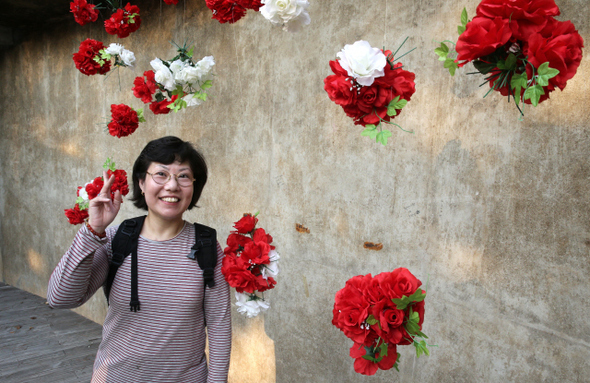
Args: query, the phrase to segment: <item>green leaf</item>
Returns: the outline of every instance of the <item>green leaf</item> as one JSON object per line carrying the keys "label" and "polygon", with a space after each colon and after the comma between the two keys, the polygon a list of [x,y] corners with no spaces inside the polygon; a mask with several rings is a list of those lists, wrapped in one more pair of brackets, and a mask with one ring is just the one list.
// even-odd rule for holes
{"label": "green leaf", "polygon": [[468,19],[468,14],[466,10],[466,8],[464,8],[461,14],[461,22],[462,26],[466,26],[469,20]]}
{"label": "green leaf", "polygon": [[474,66],[481,74],[487,74],[493,70],[496,66],[495,64],[489,63],[484,62],[479,60],[476,60],[472,62]]}
{"label": "green leaf", "polygon": [[439,56],[438,60],[440,61],[444,61],[446,60],[449,53],[449,48],[446,44],[442,43],[441,42],[441,46],[437,48],[435,48],[435,53]]}
{"label": "green leaf", "polygon": [[207,98],[207,94],[203,92],[196,92],[193,97],[193,98],[197,98],[202,100],[205,101],[206,101]]}
{"label": "green leaf", "polygon": [[385,146],[387,143],[387,138],[390,137],[391,137],[392,133],[388,130],[384,130],[376,134],[376,142],[383,144]]}
{"label": "green leaf", "polygon": [[370,325],[374,325],[378,323],[378,321],[372,314],[367,317],[366,322]]}
{"label": "green leaf", "polygon": [[177,87],[173,90],[171,94],[174,95],[178,95],[180,99],[183,95],[184,97],[184,92],[182,87],[181,85],[177,85]]}
{"label": "green leaf", "polygon": [[544,93],[543,87],[541,85],[537,84],[536,85],[531,87],[527,88],[524,94],[524,100],[530,99],[533,106],[537,106],[539,102],[540,98]]}
{"label": "green leaf", "polygon": [[400,110],[407,104],[407,100],[403,99],[400,100],[400,96],[397,96],[389,103],[387,113],[388,116],[394,116],[398,115],[396,110]]}
{"label": "green leaf", "polygon": [[538,69],[537,72],[537,76],[535,76],[536,83],[542,86],[547,86],[549,83],[549,79],[554,77],[558,75],[560,73],[559,70],[552,68],[549,67],[549,62],[544,62],[546,63],[541,64]]}
{"label": "green leaf", "polygon": [[379,346],[380,350],[379,353],[380,357],[384,357],[387,356],[388,348],[388,347],[387,343],[382,343],[380,347]]}
{"label": "green leaf", "polygon": [[193,55],[194,47],[190,47],[192,48],[187,52],[187,56],[190,57],[194,56]]}
{"label": "green leaf", "polygon": [[424,300],[426,296],[426,294],[422,289],[418,288],[409,298],[410,301],[415,302],[420,302]]}
{"label": "green leaf", "polygon": [[109,156],[103,165],[103,167],[105,170],[109,170],[114,171],[116,170],[116,166],[114,161],[113,161]]}
{"label": "green leaf", "polygon": [[520,100],[520,96],[522,88],[526,88],[527,86],[527,77],[526,72],[522,72],[524,73],[513,75],[511,79],[510,86],[514,91],[514,98]]}
{"label": "green leaf", "polygon": [[375,139],[378,133],[377,129],[375,125],[369,124],[370,125],[366,125],[364,130],[361,134],[361,136],[367,136],[371,138],[371,139]]}
{"label": "green leaf", "polygon": [[464,26],[458,26],[457,29],[459,35],[461,35],[466,29],[466,27]]}
{"label": "green leaf", "polygon": [[505,62],[507,69],[512,70],[516,69],[517,62],[517,58],[516,57],[513,53],[510,53],[507,58]]}
{"label": "green leaf", "polygon": [[212,85],[212,81],[210,80],[208,80],[204,82],[201,86],[202,89],[207,89],[211,87]]}
{"label": "green leaf", "polygon": [[444,63],[444,68],[447,68],[452,76],[454,76],[456,69],[460,68],[459,67],[457,63],[452,59],[451,58],[447,58]]}
{"label": "green leaf", "polygon": [[368,360],[372,362],[377,363],[378,361],[377,359],[371,356],[367,355],[363,355],[362,358]]}
{"label": "green leaf", "polygon": [[138,121],[141,122],[145,122],[146,120],[143,113],[143,108],[140,108],[136,110],[136,111],[138,115]]}

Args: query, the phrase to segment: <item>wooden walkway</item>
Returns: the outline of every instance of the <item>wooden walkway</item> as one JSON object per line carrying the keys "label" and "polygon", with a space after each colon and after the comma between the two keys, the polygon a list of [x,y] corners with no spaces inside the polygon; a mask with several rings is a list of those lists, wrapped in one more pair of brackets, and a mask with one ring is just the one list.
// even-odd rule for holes
{"label": "wooden walkway", "polygon": [[101,338],[101,326],[69,310],[50,309],[44,299],[0,282],[0,383],[70,383],[90,382],[94,360]]}

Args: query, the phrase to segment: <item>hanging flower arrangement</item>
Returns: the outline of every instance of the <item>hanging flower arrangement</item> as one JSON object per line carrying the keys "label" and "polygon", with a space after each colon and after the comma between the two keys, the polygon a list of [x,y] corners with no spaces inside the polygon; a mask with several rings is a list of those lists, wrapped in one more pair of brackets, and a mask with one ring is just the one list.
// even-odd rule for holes
{"label": "hanging flower arrangement", "polygon": [[549,94],[557,88],[563,90],[568,80],[574,76],[582,58],[583,39],[570,21],[559,21],[553,18],[561,13],[554,0],[482,0],[476,10],[476,15],[470,22],[465,8],[461,15],[461,24],[458,28],[459,37],[456,44],[450,41],[442,42],[435,52],[453,76],[457,69],[471,62],[479,74],[483,75],[485,79],[483,85],[489,84],[490,89],[484,96],[495,90],[508,97],[508,102],[512,98],[522,118],[525,104],[536,106],[549,98]]}
{"label": "hanging flower arrangement", "polygon": [[390,272],[381,273],[374,277],[370,274],[355,276],[347,281],[345,287],[336,293],[332,323],[354,342],[350,350],[350,356],[355,359],[354,368],[356,372],[365,375],[374,375],[378,369],[386,370],[394,368],[399,371],[398,366],[400,355],[397,351],[397,346],[414,344],[418,358],[423,354],[429,355],[427,336],[421,331],[424,318],[424,300],[427,293],[420,288],[421,282],[406,268],[398,268]]}
{"label": "hanging flower arrangement", "polygon": [[[74,16],[76,22],[82,26],[90,22],[94,22],[98,19],[99,10],[109,8],[112,14],[104,23],[106,32],[112,35],[116,35],[120,38],[125,38],[140,28],[141,24],[140,10],[138,6],[132,5],[128,2],[123,8],[121,0],[106,0],[107,7],[100,7],[93,4],[89,4],[86,0],[73,0],[70,4],[70,11]],[[168,4],[177,4],[179,0],[164,0]]]}
{"label": "hanging flower arrangement", "polygon": [[225,257],[222,262],[222,272],[229,285],[236,289],[235,295],[238,312],[252,318],[265,311],[271,306],[264,296],[263,292],[274,288],[277,282],[274,278],[279,272],[278,266],[279,254],[275,251],[275,246],[271,245],[274,239],[261,228],[255,228],[258,221],[256,215],[247,214],[234,224],[235,231],[231,232],[227,240],[227,246],[224,250]]}
{"label": "hanging flower arrangement", "polygon": [[282,26],[284,31],[293,32],[298,32],[305,26],[310,24],[311,20],[307,10],[309,3],[307,0],[262,0],[263,5],[260,9],[261,14],[274,25]]}
{"label": "hanging flower arrangement", "polygon": [[[83,186],[78,186],[77,191],[77,198],[74,208],[64,210],[65,214],[69,221],[69,223],[74,225],[83,223],[88,216],[89,201],[97,196],[100,192],[104,185],[104,181],[102,177],[96,177],[95,179],[87,183]],[[117,169],[115,164],[109,157],[104,164],[103,167],[107,172],[108,177],[115,176],[115,180],[111,188],[111,199],[114,200],[114,196],[117,189],[124,196],[128,195],[129,190],[126,171],[121,169]]]}
{"label": "hanging flower arrangement", "polygon": [[246,13],[248,9],[258,11],[262,5],[261,0],[206,0],[206,4],[213,14],[212,19],[216,19],[221,23],[234,23],[241,19]]}
{"label": "hanging flower arrangement", "polygon": [[80,43],[79,51],[73,54],[73,60],[77,69],[82,73],[88,76],[98,74],[104,75],[111,70],[111,60],[114,60],[113,67],[132,67],[136,61],[134,53],[124,48],[122,45],[113,43],[108,46],[110,47],[105,47],[102,42],[88,38]]}
{"label": "hanging flower arrangement", "polygon": [[403,130],[399,125],[392,122],[395,117],[399,115],[415,91],[415,74],[402,68],[402,62],[397,62],[403,55],[398,58],[394,58],[401,47],[394,53],[390,51],[371,47],[368,42],[362,40],[346,46],[337,54],[338,60],[330,61],[330,66],[334,74],[326,77],[324,81],[324,88],[332,101],[341,106],[347,115],[353,119],[355,124],[364,126],[365,130],[361,134],[386,145],[388,138],[393,134],[388,130],[383,129],[382,123],[395,125]]}
{"label": "hanging flower arrangement", "polygon": [[166,114],[173,110],[177,112],[183,108],[202,104],[207,98],[206,90],[212,86],[213,70],[215,63],[213,56],[207,56],[195,63],[193,59],[193,49],[187,50],[186,46],[178,47],[178,55],[170,60],[162,60],[158,58],[151,61],[152,70],[144,72],[144,76],[135,78],[132,90],[134,95],[146,104],[150,103],[150,109],[155,114]]}
{"label": "hanging flower arrangement", "polygon": [[143,109],[138,109],[136,110],[127,105],[123,104],[115,105],[117,104],[111,104],[111,120],[108,124],[108,130],[111,135],[119,138],[130,135],[138,128],[140,122],[144,122],[146,121],[143,115]]}

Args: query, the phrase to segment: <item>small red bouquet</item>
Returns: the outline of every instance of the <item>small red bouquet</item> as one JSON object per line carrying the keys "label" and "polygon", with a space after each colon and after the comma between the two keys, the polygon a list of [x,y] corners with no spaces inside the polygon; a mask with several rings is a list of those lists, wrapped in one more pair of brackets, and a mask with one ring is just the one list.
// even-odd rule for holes
{"label": "small red bouquet", "polygon": [[216,19],[221,23],[234,23],[243,17],[249,8],[257,12],[263,4],[261,0],[206,0],[206,4],[213,14],[212,19]]}
{"label": "small red bouquet", "polygon": [[[140,10],[138,6],[132,5],[128,3],[123,8],[121,0],[106,0],[106,6],[97,6],[93,4],[89,4],[86,0],[73,0],[70,4],[70,10],[73,14],[76,22],[82,26],[90,22],[94,22],[98,19],[99,10],[107,8],[111,10],[112,14],[104,23],[106,32],[112,35],[116,35],[120,38],[128,37],[132,33],[136,31],[140,28],[141,24]],[[177,4],[179,0],[164,0],[168,4]]]}
{"label": "small red bouquet", "polygon": [[95,4],[88,4],[86,0],[73,0],[70,4],[70,10],[73,14],[77,23],[81,25],[84,25],[90,22],[94,22],[97,20],[99,12]]}
{"label": "small red bouquet", "polygon": [[258,221],[255,215],[247,214],[234,224],[235,231],[230,232],[227,241],[227,246],[224,250],[225,257],[222,262],[222,272],[228,284],[236,289],[236,296],[238,312],[246,315],[250,318],[269,308],[269,304],[262,293],[275,287],[277,282],[274,278],[279,273],[278,266],[279,254],[275,251],[275,246],[271,245],[274,239],[261,228],[255,228]]}
{"label": "small red bouquet", "polygon": [[345,287],[336,293],[332,323],[354,342],[349,355],[355,359],[354,368],[356,372],[365,375],[374,375],[378,369],[387,370],[393,367],[398,370],[399,355],[397,345],[415,345],[418,358],[423,354],[429,355],[426,341],[427,337],[421,330],[424,319],[424,300],[427,293],[420,288],[421,282],[406,268],[398,268],[390,272],[381,273],[374,277],[370,274],[355,276],[347,281]]}
{"label": "small red bouquet", "polygon": [[388,137],[392,135],[390,131],[382,129],[381,122],[395,125],[402,129],[399,125],[391,122],[408,102],[415,91],[415,74],[402,69],[402,62],[395,62],[406,54],[394,59],[396,53],[371,47],[368,42],[362,40],[346,46],[337,55],[338,59],[329,63],[334,75],[330,75],[324,79],[324,88],[332,101],[341,106],[347,115],[353,119],[355,124],[364,126],[365,130],[361,134],[386,145]]}
{"label": "small red bouquet", "polygon": [[146,122],[145,118],[143,116],[143,109],[136,110],[124,104],[111,104],[111,120],[108,124],[108,130],[111,135],[119,138],[130,135],[138,128],[140,122]]}
{"label": "small red bouquet", "polygon": [[[74,225],[83,223],[88,216],[89,201],[97,196],[100,192],[104,185],[104,181],[102,177],[96,177],[95,179],[87,183],[83,186],[78,186],[77,191],[77,198],[74,208],[64,210],[65,214],[69,221],[69,223]],[[111,199],[114,199],[114,194],[118,189],[124,197],[129,191],[126,171],[121,169],[116,169],[115,163],[108,157],[103,167],[107,171],[108,177],[115,176],[115,180],[111,188]]]}
{"label": "small red bouquet", "polygon": [[570,21],[559,21],[553,18],[561,13],[554,0],[482,0],[476,10],[476,15],[470,22],[465,8],[461,15],[461,24],[458,28],[459,38],[455,45],[456,57],[445,41],[434,51],[452,76],[457,69],[472,61],[476,71],[486,77],[482,85],[489,84],[490,89],[486,95],[495,90],[508,98],[512,97],[522,117],[525,104],[536,106],[549,98],[549,93],[557,88],[564,90],[567,81],[574,76],[582,58],[583,39]]}
{"label": "small red bouquet", "polygon": [[88,76],[97,74],[105,74],[111,70],[111,64],[110,60],[101,60],[100,57],[106,48],[102,42],[88,38],[81,43],[78,52],[73,54],[73,60],[77,69],[82,73]]}

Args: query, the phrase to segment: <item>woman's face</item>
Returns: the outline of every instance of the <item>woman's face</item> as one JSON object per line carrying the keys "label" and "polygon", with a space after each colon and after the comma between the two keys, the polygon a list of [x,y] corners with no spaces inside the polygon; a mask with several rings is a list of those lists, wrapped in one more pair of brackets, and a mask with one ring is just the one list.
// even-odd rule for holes
{"label": "woman's face", "polygon": [[146,176],[144,180],[139,180],[140,187],[144,194],[149,213],[161,219],[171,221],[182,219],[182,215],[188,208],[192,200],[193,192],[193,183],[187,186],[181,186],[181,182],[194,179],[193,173],[188,162],[177,162],[167,165],[155,162],[152,162],[148,168]]}

